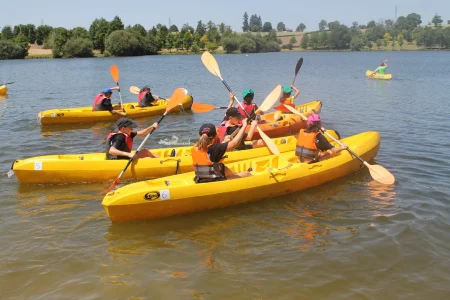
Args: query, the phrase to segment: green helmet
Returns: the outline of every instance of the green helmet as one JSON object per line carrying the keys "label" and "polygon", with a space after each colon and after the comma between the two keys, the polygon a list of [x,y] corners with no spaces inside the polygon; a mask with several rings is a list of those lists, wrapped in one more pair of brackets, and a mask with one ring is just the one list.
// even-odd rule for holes
{"label": "green helmet", "polygon": [[254,91],[251,89],[247,89],[242,92],[242,97],[244,98],[249,95],[253,97],[254,95]]}
{"label": "green helmet", "polygon": [[290,94],[292,92],[292,88],[289,86],[283,86],[282,89],[284,93]]}

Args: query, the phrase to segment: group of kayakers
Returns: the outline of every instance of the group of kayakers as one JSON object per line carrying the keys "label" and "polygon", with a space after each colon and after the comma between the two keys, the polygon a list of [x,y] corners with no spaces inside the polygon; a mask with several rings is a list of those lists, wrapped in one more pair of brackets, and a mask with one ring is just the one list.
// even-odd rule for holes
{"label": "group of kayakers", "polygon": [[[255,93],[252,89],[247,89],[242,92],[243,101],[241,105],[234,105],[235,95],[230,92],[230,101],[223,120],[217,127],[212,123],[203,124],[199,130],[199,139],[192,149],[192,157],[195,173],[195,182],[199,183],[238,178],[252,176],[249,171],[234,173],[222,163],[227,151],[252,149],[266,146],[261,138],[246,145],[245,141],[252,141],[254,131],[258,123],[258,115],[264,113],[258,111],[258,107],[253,101]],[[314,113],[308,117],[306,129],[301,129],[297,139],[296,154],[301,163],[314,163],[328,158],[347,148],[343,147],[337,148],[330,144],[321,132],[321,117]],[[121,118],[116,123],[116,131],[107,136],[106,159],[129,159],[154,158],[159,156],[147,149],[142,149],[136,154],[131,154],[134,137],[147,135],[151,129],[158,129],[158,123],[139,131],[132,131],[138,125],[129,118]],[[280,104],[274,108],[284,113],[291,113],[284,105],[295,107],[294,100],[301,92],[293,85],[282,87],[282,94],[280,98]],[[105,89],[103,93],[99,94],[94,101],[93,110],[105,110],[123,115],[121,111],[114,111],[110,100],[112,91],[119,88]],[[151,95],[151,88],[143,87],[138,96],[139,107],[151,106],[159,97]],[[245,133],[247,125],[251,125],[249,131]]]}

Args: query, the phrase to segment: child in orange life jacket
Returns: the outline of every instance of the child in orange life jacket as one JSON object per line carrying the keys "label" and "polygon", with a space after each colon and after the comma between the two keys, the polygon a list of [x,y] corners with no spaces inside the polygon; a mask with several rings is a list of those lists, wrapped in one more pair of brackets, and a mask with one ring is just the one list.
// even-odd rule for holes
{"label": "child in orange life jacket", "polygon": [[196,175],[194,179],[195,183],[201,183],[225,180],[251,176],[250,172],[235,173],[225,166],[222,161],[226,152],[234,150],[238,145],[244,134],[247,123],[247,119],[244,119],[242,128],[239,131],[235,139],[229,142],[219,143],[213,143],[217,134],[217,128],[212,124],[203,124],[200,128],[199,132],[200,138],[196,144],[192,147],[192,157],[194,168]]}
{"label": "child in orange life jacket", "polygon": [[92,110],[93,111],[108,111],[112,114],[118,114],[122,116],[126,116],[126,113],[121,111],[113,110],[118,107],[113,107],[111,102],[112,90],[119,90],[119,87],[113,87],[111,88],[107,88],[101,93],[96,96],[93,103]]}
{"label": "child in orange life jacket", "polygon": [[[284,105],[288,105],[294,108],[295,108],[294,100],[300,93],[300,92],[297,88],[292,85],[290,86],[283,86],[282,89],[282,95],[280,99],[280,105],[279,105],[273,108],[284,113],[293,113],[287,109]],[[295,93],[292,97],[291,94],[294,89]]]}
{"label": "child in orange life jacket", "polygon": [[150,87],[146,86],[144,86],[140,91],[138,95],[138,106],[141,107],[147,107],[155,105],[153,104],[156,100],[160,99],[160,97],[156,95],[152,95]]}
{"label": "child in orange life jacket", "polygon": [[[228,142],[237,138],[231,138],[231,136],[237,129],[238,131],[242,120],[242,116],[238,109],[234,107],[230,107],[226,112],[227,120],[223,121],[218,127],[219,142]],[[250,129],[248,133],[244,133],[243,138],[240,140],[238,145],[235,150],[245,150],[254,148],[265,147],[264,141],[260,139],[252,142],[252,144],[248,145],[243,142],[246,140],[252,140],[253,135],[258,122],[256,120],[252,120]]]}
{"label": "child in orange life jacket", "polygon": [[312,114],[308,117],[306,129],[301,129],[297,139],[296,154],[299,158],[299,162],[311,163],[320,161],[329,158],[333,155],[343,150],[347,149],[347,146],[337,148],[330,144],[321,132],[321,120],[319,114]]}
{"label": "child in orange life jacket", "polygon": [[106,155],[108,160],[121,159],[129,159],[134,157],[134,159],[145,158],[154,158],[158,156],[145,148],[140,150],[138,154],[134,153],[131,153],[133,142],[134,137],[138,136],[142,136],[148,134],[153,128],[157,129],[159,124],[155,122],[152,126],[151,126],[137,132],[133,132],[132,129],[137,127],[137,124],[129,118],[121,118],[116,122],[117,132],[110,133],[107,138],[107,144]]}

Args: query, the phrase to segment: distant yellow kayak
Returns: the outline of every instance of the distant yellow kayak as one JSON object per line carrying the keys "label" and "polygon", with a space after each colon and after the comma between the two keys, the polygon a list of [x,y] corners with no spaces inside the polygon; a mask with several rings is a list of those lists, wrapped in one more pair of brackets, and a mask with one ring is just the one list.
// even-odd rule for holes
{"label": "distant yellow kayak", "polygon": [[8,89],[6,85],[1,85],[0,88],[0,95],[7,94],[5,93],[9,90]]}
{"label": "distant yellow kayak", "polygon": [[392,79],[392,74],[373,74],[373,72],[372,70],[368,70],[367,69],[366,74],[367,77],[375,79],[388,80]]}

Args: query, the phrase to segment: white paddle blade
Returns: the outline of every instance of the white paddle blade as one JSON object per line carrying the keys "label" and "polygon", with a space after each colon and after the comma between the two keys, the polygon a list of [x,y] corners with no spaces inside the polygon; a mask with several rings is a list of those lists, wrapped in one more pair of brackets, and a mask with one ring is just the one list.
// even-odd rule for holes
{"label": "white paddle blade", "polygon": [[306,116],[305,116],[294,108],[290,106],[286,105],[284,105],[287,109],[291,111],[291,112],[300,116],[305,120],[307,120]]}
{"label": "white paddle blade", "polygon": [[366,162],[363,163],[368,167],[368,168],[371,175],[373,179],[383,184],[388,184],[386,185],[394,184],[395,182],[395,177],[387,170],[383,167],[379,165],[371,165]]}
{"label": "white paddle blade", "polygon": [[258,109],[259,110],[265,112],[273,107],[274,104],[279,100],[282,88],[281,85],[277,85],[273,91],[268,95]]}
{"label": "white paddle blade", "polygon": [[271,153],[274,154],[280,154],[280,152],[278,148],[272,139],[270,139],[257,125],[257,129],[262,139]]}
{"label": "white paddle blade", "polygon": [[135,94],[139,94],[140,92],[140,88],[139,88],[136,86],[130,86],[129,91],[131,92],[129,93]]}
{"label": "white paddle blade", "polygon": [[216,60],[215,59],[208,51],[206,51],[202,54],[201,59],[206,68],[214,75],[222,79],[220,72],[220,70]]}

